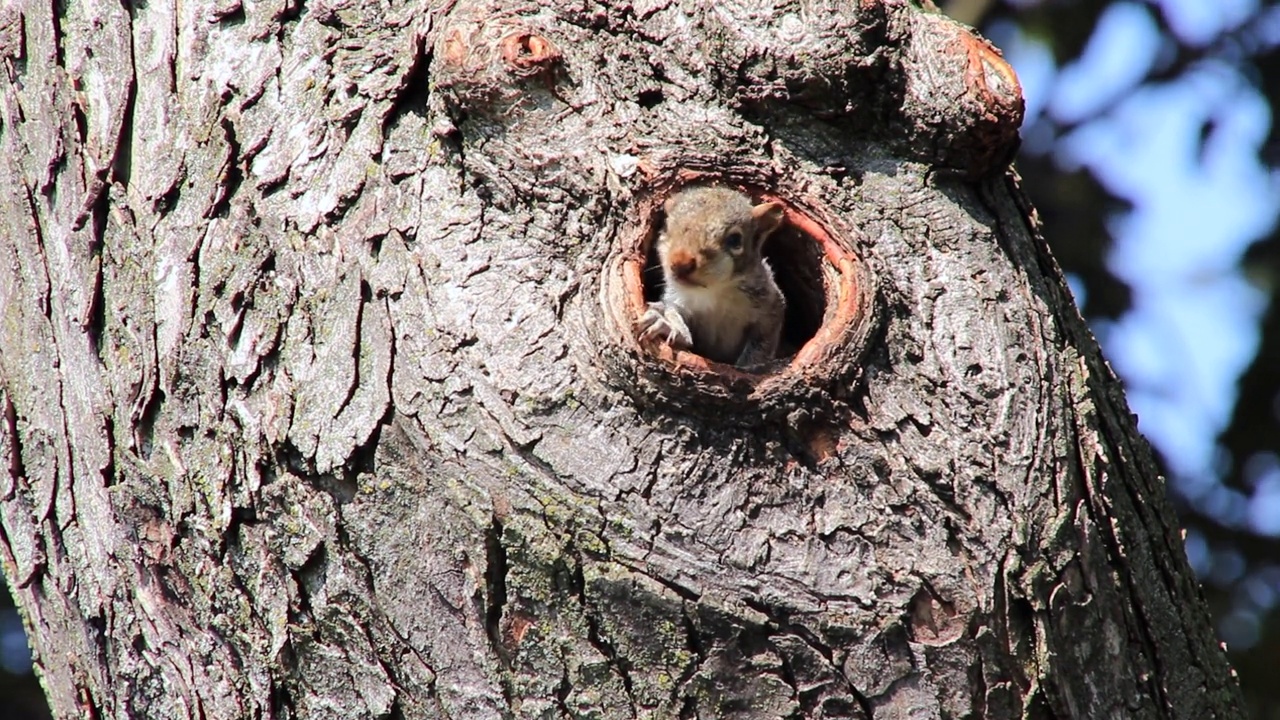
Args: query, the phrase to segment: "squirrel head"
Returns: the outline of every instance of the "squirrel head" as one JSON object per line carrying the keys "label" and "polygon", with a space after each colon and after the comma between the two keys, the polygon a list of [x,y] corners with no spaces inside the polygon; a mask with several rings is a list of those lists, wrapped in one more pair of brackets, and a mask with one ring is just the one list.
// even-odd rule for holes
{"label": "squirrel head", "polygon": [[760,265],[764,241],[779,227],[783,218],[783,207],[777,202],[767,202],[754,205],[745,194],[724,187],[698,186],[676,193],[663,204],[666,216],[664,229],[658,241],[658,252],[667,281],[679,285],[709,287],[729,282],[739,275]]}

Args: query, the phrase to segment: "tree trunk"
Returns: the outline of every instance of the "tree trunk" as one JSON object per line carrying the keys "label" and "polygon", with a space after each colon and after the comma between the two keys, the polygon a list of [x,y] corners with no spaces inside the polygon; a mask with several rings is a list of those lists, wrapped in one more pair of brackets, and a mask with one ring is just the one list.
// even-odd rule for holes
{"label": "tree trunk", "polygon": [[[1239,718],[1242,703],[1186,560],[1160,476],[1008,170],[1022,110],[1018,81],[998,53],[965,28],[899,0],[846,3],[453,2],[83,2],[1,7],[0,354],[0,552],[57,718]],[[717,181],[784,204],[789,222],[768,250],[789,304],[786,357],[756,374],[638,343],[633,323],[657,290],[651,250],[664,198],[685,183]]]}

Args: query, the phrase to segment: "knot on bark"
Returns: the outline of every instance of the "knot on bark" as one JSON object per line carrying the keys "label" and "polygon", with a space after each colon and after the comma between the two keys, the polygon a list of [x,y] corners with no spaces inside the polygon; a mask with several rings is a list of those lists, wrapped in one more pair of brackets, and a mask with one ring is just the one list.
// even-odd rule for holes
{"label": "knot on bark", "polygon": [[[723,412],[726,406],[740,408],[744,403],[784,413],[818,389],[849,388],[857,370],[873,326],[874,290],[871,275],[856,250],[859,234],[827,211],[819,199],[793,191],[769,189],[746,181],[700,172],[684,171],[638,198],[637,224],[614,249],[604,295],[612,312],[606,313],[631,368],[613,378],[633,395],[640,394],[649,404],[676,405],[685,411]],[[664,222],[662,203],[685,185],[715,181],[736,187],[758,202],[776,202],[784,207],[785,224],[766,243],[765,254],[788,304],[782,348],[774,362],[754,373],[660,343],[641,343],[635,326],[650,302],[662,294],[662,273],[654,246]]]}
{"label": "knot on bark", "polygon": [[719,84],[745,105],[789,104],[801,106],[823,119],[842,119],[862,128],[875,123],[888,69],[883,45],[895,43],[883,3],[869,1],[835,11],[762,11],[755,6],[720,5],[707,12],[713,28],[707,35],[706,51],[716,60],[708,66]]}
{"label": "knot on bark", "polygon": [[501,42],[502,59],[518,74],[526,77],[543,72],[553,71],[562,58],[559,50],[550,40],[526,30],[520,30],[506,36]]}
{"label": "knot on bark", "polygon": [[434,85],[443,91],[443,97],[451,106],[472,113],[502,113],[532,93],[553,91],[564,58],[559,49],[545,34],[511,17],[475,21],[459,20],[442,34],[443,39],[436,51],[441,59]]}
{"label": "knot on bark", "polygon": [[1015,74],[998,49],[963,26],[941,15],[920,13],[914,17],[909,62],[905,63],[906,93],[901,112],[906,123],[907,143],[914,154],[929,162],[962,170],[974,178],[999,169],[1010,161],[1019,144],[1019,132],[1025,109],[1020,84]]}
{"label": "knot on bark", "polygon": [[934,165],[956,169],[976,178],[1003,167],[1017,150],[1024,106],[1019,80],[998,49],[966,27],[942,15],[901,4],[863,2],[853,8],[801,15],[782,11],[761,12],[758,8],[716,7],[706,13],[713,31],[707,33],[707,52],[716,60],[709,65],[718,85],[740,103],[757,107],[758,115],[768,118],[771,106],[784,104],[802,107],[822,119],[837,123],[851,135],[886,141],[895,151]]}

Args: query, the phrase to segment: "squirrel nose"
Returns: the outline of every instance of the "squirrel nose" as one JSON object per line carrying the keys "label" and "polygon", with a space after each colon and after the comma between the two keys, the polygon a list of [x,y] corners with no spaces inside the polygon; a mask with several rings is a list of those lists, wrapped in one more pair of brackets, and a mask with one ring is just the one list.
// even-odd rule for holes
{"label": "squirrel nose", "polygon": [[671,270],[675,276],[682,279],[687,277],[695,271],[697,266],[696,258],[690,254],[685,252],[673,253],[669,260]]}

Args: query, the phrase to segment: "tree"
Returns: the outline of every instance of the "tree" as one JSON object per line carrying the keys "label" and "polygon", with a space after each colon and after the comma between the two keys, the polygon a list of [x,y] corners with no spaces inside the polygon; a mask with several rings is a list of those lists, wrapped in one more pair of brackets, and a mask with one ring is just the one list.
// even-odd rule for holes
{"label": "tree", "polygon": [[[0,508],[5,575],[26,618],[55,716],[204,717],[1242,717],[1241,701],[1187,563],[1158,472],[1007,168],[1022,110],[1016,79],[993,48],[950,20],[900,2],[766,10],[733,1],[707,6],[548,3],[513,9],[494,4],[265,6],[234,1],[204,6],[78,4],[5,11],[4,117],[2,451],[8,461]],[[654,285],[648,255],[663,198],[682,183],[722,181],[786,203],[789,227],[770,252],[789,302],[792,355],[758,376],[637,343],[631,325]]]}
{"label": "tree", "polygon": [[[1017,163],[1027,192],[1045,221],[1045,237],[1063,269],[1080,283],[1082,311],[1092,326],[1111,329],[1111,343],[1132,346],[1135,329],[1160,346],[1155,353],[1172,360],[1130,370],[1125,380],[1131,404],[1138,393],[1147,397],[1142,419],[1158,432],[1153,439],[1162,467],[1169,467],[1168,492],[1187,534],[1188,557],[1202,581],[1221,637],[1229,646],[1253,718],[1280,718],[1280,687],[1271,682],[1280,641],[1280,572],[1276,492],[1280,478],[1276,462],[1280,438],[1280,282],[1280,228],[1274,224],[1278,206],[1267,178],[1275,174],[1277,124],[1265,117],[1257,135],[1241,131],[1235,120],[1248,113],[1275,116],[1280,99],[1280,41],[1266,30],[1280,6],[1275,0],[1241,6],[1195,3],[1138,4],[1105,0],[1074,0],[1070,2],[947,3],[947,12],[961,12],[1003,46],[1016,47],[1015,35],[1031,39],[1062,71],[1039,79],[1041,99],[1051,97],[1082,70],[1096,81],[1095,95],[1083,105],[1058,107],[1053,101],[1023,124],[1027,139]],[[1173,133],[1171,165],[1184,161],[1187,173],[1210,180],[1199,213],[1222,232],[1206,234],[1183,218],[1166,226],[1181,228],[1162,241],[1167,258],[1216,245],[1225,259],[1208,272],[1179,272],[1134,261],[1132,251],[1141,216],[1166,215],[1148,181],[1125,183],[1116,168],[1143,167],[1148,178],[1154,174],[1142,151],[1159,142],[1136,138],[1106,163],[1095,158],[1080,168],[1080,138],[1128,124],[1156,130],[1170,123],[1186,123]],[[1225,340],[1184,331],[1190,322],[1170,321],[1177,311],[1151,291],[1177,296],[1189,304],[1235,280],[1251,286],[1233,306],[1203,310],[1209,315],[1242,319],[1253,362],[1246,368],[1206,362],[1186,345],[1222,347]],[[1213,186],[1235,182],[1270,210],[1234,226],[1229,216],[1250,217],[1247,196],[1224,213],[1211,199]],[[1205,102],[1204,111],[1136,107],[1195,88],[1210,73],[1210,88],[1226,91],[1212,99],[1199,92],[1189,93]],[[1223,389],[1206,387],[1169,368],[1174,363],[1227,379],[1229,419],[1188,407],[1222,402]],[[1124,71],[1103,70],[1082,57],[1114,56],[1115,47],[1134,47],[1144,35],[1159,51],[1130,55]],[[1207,440],[1201,468],[1187,462],[1188,439],[1167,431],[1180,415]],[[1122,16],[1127,30],[1119,35],[1103,30]],[[1218,172],[1228,154],[1239,159],[1227,173]],[[1149,325],[1153,306],[1161,307],[1158,329]],[[1166,282],[1145,282],[1131,288],[1133,278],[1149,279],[1163,275]],[[1170,399],[1165,418],[1159,410],[1157,398]],[[1253,245],[1239,257],[1241,240]],[[1179,234],[1202,239],[1187,243]]]}

